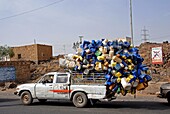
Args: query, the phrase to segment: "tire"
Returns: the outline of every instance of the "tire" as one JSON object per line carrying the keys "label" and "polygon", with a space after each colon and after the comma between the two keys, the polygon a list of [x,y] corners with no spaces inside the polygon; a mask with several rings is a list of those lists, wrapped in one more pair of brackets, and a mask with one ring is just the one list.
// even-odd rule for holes
{"label": "tire", "polygon": [[48,100],[46,99],[38,99],[39,102],[44,103]]}
{"label": "tire", "polygon": [[23,93],[22,91],[21,98],[21,102],[25,105],[30,105],[33,101],[33,99],[30,93],[31,92],[25,91]]}
{"label": "tire", "polygon": [[167,95],[167,99],[169,106],[170,104],[170,91]]}
{"label": "tire", "polygon": [[81,92],[78,92],[74,94],[73,99],[73,103],[77,108],[81,108],[86,107],[88,103],[88,99],[86,95],[85,94]]}

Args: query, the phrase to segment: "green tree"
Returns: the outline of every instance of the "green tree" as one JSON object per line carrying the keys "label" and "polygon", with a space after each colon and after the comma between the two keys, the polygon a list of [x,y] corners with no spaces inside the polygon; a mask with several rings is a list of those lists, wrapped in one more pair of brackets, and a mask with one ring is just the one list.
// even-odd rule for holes
{"label": "green tree", "polygon": [[9,57],[12,58],[14,56],[14,52],[13,52],[12,48],[6,45],[4,46],[0,46],[0,58],[2,61],[2,58],[7,57],[5,58]]}

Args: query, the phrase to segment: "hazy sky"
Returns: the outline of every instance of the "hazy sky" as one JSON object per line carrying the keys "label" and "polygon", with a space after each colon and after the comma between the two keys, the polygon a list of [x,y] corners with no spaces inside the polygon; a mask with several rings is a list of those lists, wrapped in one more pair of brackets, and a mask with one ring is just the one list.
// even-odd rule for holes
{"label": "hazy sky", "polygon": [[[130,31],[129,0],[63,0],[63,1],[42,9],[29,13],[11,18],[1,20],[1,19],[6,17],[11,16],[32,10],[45,6],[59,0],[0,0],[0,41],[0,45],[17,46],[33,44],[35,39],[37,43],[48,44],[54,46],[53,50],[55,55],[59,53],[64,53],[64,44],[67,53],[75,52],[72,49],[72,44],[78,40],[80,35],[84,36],[83,38],[88,40],[105,38],[109,39],[113,39],[119,37],[123,37],[130,36]],[[170,41],[170,0],[132,0],[133,14],[134,40],[135,45],[138,45],[142,42],[141,31],[145,26],[147,30],[149,30],[148,34],[151,35],[147,38],[149,38],[151,42],[157,42]]]}

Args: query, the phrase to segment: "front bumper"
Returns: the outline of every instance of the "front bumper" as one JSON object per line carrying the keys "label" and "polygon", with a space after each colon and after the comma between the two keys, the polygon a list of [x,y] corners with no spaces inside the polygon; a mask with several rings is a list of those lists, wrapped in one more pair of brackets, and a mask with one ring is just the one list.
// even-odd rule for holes
{"label": "front bumper", "polygon": [[162,95],[161,93],[157,95],[157,97],[162,98],[164,98],[163,93]]}

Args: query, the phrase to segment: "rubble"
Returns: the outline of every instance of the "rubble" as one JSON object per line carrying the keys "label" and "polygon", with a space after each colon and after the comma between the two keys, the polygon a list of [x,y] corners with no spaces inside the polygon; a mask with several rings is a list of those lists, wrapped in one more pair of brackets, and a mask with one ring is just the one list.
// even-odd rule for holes
{"label": "rubble", "polygon": [[32,63],[31,66],[31,71],[30,69],[31,75],[31,80],[35,81],[45,74],[46,73],[54,71],[58,71],[60,72],[64,71],[64,69],[59,67],[59,58],[63,58],[63,55],[59,55],[57,56],[52,58],[51,60],[47,61],[42,61],[38,64]]}
{"label": "rubble", "polygon": [[[143,43],[138,47],[139,49],[139,53],[144,59],[143,63],[147,65],[152,71],[152,75],[153,81],[159,82],[157,81],[165,82],[169,81],[170,83],[170,70],[168,70],[170,67],[170,43],[166,42],[160,43],[152,43],[146,42],[148,43]],[[151,51],[152,47],[159,47],[161,46],[163,50],[162,49],[163,55],[163,64],[159,65],[161,64],[152,64],[151,57]]]}

